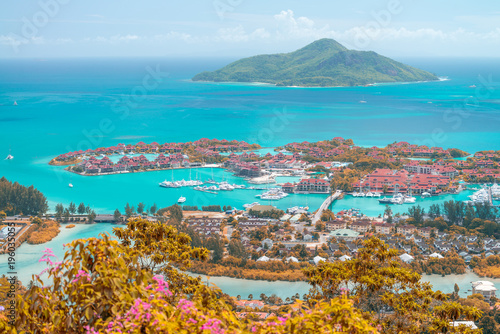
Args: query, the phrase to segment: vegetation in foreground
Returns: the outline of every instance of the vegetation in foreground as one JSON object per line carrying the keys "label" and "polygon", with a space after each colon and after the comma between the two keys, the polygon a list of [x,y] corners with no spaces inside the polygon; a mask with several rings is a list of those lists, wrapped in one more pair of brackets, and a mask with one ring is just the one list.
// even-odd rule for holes
{"label": "vegetation in foreground", "polygon": [[113,231],[118,240],[112,240],[109,235],[73,241],[61,262],[53,262],[53,255],[48,250],[41,259],[49,265],[47,272],[52,284],[48,285],[37,275],[28,289],[16,296],[17,316],[10,324],[7,311],[0,314],[0,331],[11,333],[40,333],[81,333],[84,328],[86,333],[274,333],[327,333],[337,330],[349,333],[457,333],[480,333],[474,330],[453,328],[449,321],[461,319],[477,320],[483,313],[476,308],[451,301],[442,293],[433,291],[430,285],[419,281],[420,275],[400,265],[397,259],[397,253],[377,238],[367,240],[356,259],[340,263],[321,263],[317,266],[306,268],[304,273],[313,287],[299,310],[287,310],[260,322],[237,318],[233,310],[232,299],[218,289],[205,286],[199,279],[188,276],[179,271],[188,269],[192,260],[208,260],[209,254],[206,249],[191,246],[189,237],[172,226],[140,219],[129,220],[126,228],[117,228]]}

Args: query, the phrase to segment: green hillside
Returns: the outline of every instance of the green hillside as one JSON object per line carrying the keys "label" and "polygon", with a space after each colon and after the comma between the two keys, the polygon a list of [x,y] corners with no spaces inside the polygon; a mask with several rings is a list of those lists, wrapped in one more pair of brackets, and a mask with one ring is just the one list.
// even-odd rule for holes
{"label": "green hillside", "polygon": [[293,52],[284,54],[260,55],[242,59],[234,62],[214,72],[202,72],[193,77],[192,81],[235,82],[259,82],[275,84],[281,86],[325,87],[332,86],[349,86],[366,85],[376,83],[423,81],[439,80],[436,76],[430,73],[395,61],[371,51],[361,51],[349,50],[337,42],[331,39],[321,39],[310,44],[303,48]]}

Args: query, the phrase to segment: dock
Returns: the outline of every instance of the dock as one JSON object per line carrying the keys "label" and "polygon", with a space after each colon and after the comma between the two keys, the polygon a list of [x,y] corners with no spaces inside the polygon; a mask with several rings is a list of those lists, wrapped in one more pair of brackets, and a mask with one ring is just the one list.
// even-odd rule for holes
{"label": "dock", "polygon": [[324,210],[326,210],[332,203],[335,200],[342,194],[342,191],[341,190],[337,190],[334,194],[330,195],[322,204],[318,210],[315,214],[312,220],[312,223],[313,225],[320,220],[322,214]]}

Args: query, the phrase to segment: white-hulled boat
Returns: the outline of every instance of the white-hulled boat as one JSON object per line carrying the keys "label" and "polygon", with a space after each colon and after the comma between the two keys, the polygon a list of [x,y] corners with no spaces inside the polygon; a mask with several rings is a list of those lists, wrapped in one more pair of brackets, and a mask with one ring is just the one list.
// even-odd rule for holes
{"label": "white-hulled boat", "polygon": [[235,189],[235,188],[228,183],[226,182],[221,182],[219,185],[219,189],[222,191],[231,191]]}
{"label": "white-hulled boat", "polygon": [[406,204],[412,204],[416,202],[416,198],[412,196],[404,196],[403,201]]}
{"label": "white-hulled boat", "polygon": [[252,208],[252,207],[261,204],[258,202],[254,202],[250,204],[245,204],[242,206],[246,209]]}
{"label": "white-hulled boat", "polygon": [[73,184],[71,183],[70,183],[67,185],[71,188],[73,188]]}
{"label": "white-hulled boat", "polygon": [[12,160],[14,158],[11,154],[11,149],[9,149],[9,153],[7,157],[6,156],[5,160]]}
{"label": "white-hulled boat", "polygon": [[432,195],[428,192],[423,192],[422,195],[422,197],[429,197]]}
{"label": "white-hulled boat", "polygon": [[171,188],[177,188],[181,187],[177,184],[173,182],[167,181],[166,180],[160,183],[159,184],[160,187]]}
{"label": "white-hulled boat", "polygon": [[186,198],[182,196],[178,199],[178,203],[184,203],[186,200]]}

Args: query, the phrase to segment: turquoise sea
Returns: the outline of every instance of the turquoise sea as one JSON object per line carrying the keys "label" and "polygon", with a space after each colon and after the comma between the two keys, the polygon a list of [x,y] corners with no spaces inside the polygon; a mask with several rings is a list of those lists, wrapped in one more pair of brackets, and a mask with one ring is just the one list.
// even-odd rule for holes
{"label": "turquoise sea", "polygon": [[[103,58],[96,59],[0,59],[0,159],[12,152],[13,160],[0,160],[0,175],[25,185],[33,185],[47,196],[52,210],[57,203],[84,202],[100,212],[112,212],[116,208],[122,210],[126,203],[165,206],[175,203],[181,195],[187,198],[186,205],[230,205],[241,208],[243,204],[254,202],[261,191],[240,190],[212,195],[188,189],[163,189],[157,183],[172,178],[172,171],[163,171],[106,176],[84,177],[65,172],[62,168],[47,165],[51,158],[67,151],[115,145],[119,143],[193,141],[202,138],[234,139],[260,143],[265,153],[280,145],[294,141],[316,141],[340,136],[353,139],[356,144],[366,146],[382,146],[400,140],[433,146],[458,147],[471,153],[486,149],[500,150],[500,59],[397,59],[435,73],[445,79],[438,82],[376,85],[369,87],[325,88],[288,88],[257,84],[204,83],[189,81],[199,71],[217,69],[234,59],[225,59]],[[24,268],[24,279],[41,268],[37,263],[40,253],[46,246],[56,248],[62,256],[62,244],[75,238],[93,236],[104,230],[110,231],[112,226],[92,225],[64,231],[49,245],[34,246],[24,245],[18,250],[18,266]],[[374,199],[348,197],[334,204],[334,211],[356,207],[368,215],[377,216],[385,209]],[[325,195],[292,195],[274,204],[283,209],[297,205],[307,205],[314,211],[324,199]],[[450,199],[465,199],[469,193],[431,199],[418,199],[416,203],[424,206]],[[213,169],[214,178],[240,184],[244,181],[220,169]],[[191,177],[203,180],[212,177],[212,169],[191,169]],[[173,172],[176,180],[190,178],[190,170],[178,170]],[[408,205],[392,206],[393,212],[406,212]],[[0,269],[4,271],[5,257],[0,255]],[[288,178],[280,178],[278,182],[287,182]]]}
{"label": "turquoise sea", "polygon": [[[192,82],[188,79],[200,71],[216,69],[231,60],[227,59],[104,59],[22,59],[0,60],[0,155],[7,155],[11,149],[14,160],[0,160],[0,175],[27,185],[32,184],[47,195],[52,210],[56,203],[85,202],[97,210],[107,212],[123,208],[126,202],[165,205],[173,204],[181,195],[187,197],[187,205],[217,204],[237,206],[254,201],[258,191],[242,191],[212,195],[188,190],[160,189],[158,183],[173,176],[170,171],[96,177],[83,177],[63,171],[61,167],[48,166],[47,162],[56,155],[72,150],[114,145],[118,143],[192,141],[203,137],[244,140],[258,143],[264,147],[273,147],[294,141],[313,141],[341,136],[354,139],[355,143],[366,146],[382,146],[397,140],[446,147],[459,147],[471,153],[485,149],[500,149],[499,113],[500,109],[500,59],[402,59],[407,63],[433,72],[448,80],[438,82],[383,85],[368,87],[330,88],[289,88],[266,85]],[[275,204],[281,208],[307,203],[313,209],[319,206],[325,195],[289,196]],[[353,199],[337,203],[338,209],[360,207],[366,214],[375,215],[381,212],[382,206],[372,205],[369,199]],[[221,170],[214,170],[215,178],[243,183]],[[174,179],[189,178],[189,171],[175,171]],[[200,179],[211,177],[211,171],[201,169],[198,173]],[[67,187],[70,181],[75,188]]]}

